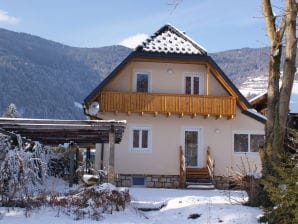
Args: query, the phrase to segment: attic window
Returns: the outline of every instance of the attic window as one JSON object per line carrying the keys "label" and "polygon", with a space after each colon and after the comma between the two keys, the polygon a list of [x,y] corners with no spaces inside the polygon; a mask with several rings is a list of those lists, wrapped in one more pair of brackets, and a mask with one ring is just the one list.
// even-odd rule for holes
{"label": "attic window", "polygon": [[204,79],[202,75],[196,74],[186,74],[184,78],[184,93],[187,94],[203,95],[204,93]]}
{"label": "attic window", "polygon": [[134,90],[137,92],[151,92],[150,78],[150,74],[147,72],[136,72],[134,77]]}

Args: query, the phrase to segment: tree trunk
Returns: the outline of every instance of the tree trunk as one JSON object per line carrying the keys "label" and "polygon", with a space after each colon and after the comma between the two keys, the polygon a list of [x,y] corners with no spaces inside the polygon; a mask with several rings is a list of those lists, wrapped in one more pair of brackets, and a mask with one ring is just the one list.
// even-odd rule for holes
{"label": "tree trunk", "polygon": [[296,52],[297,46],[296,29],[297,7],[295,0],[291,0],[286,2],[286,15],[287,13],[285,24],[286,22],[285,35],[285,39],[286,43],[285,50],[285,58],[284,62],[283,73],[282,84],[280,92],[279,114],[280,114],[279,124],[281,128],[284,132],[282,134],[282,138],[283,136],[282,142],[284,139],[287,120],[287,116],[289,112],[289,102],[291,94],[296,68],[295,64],[296,62]]}
{"label": "tree trunk", "polygon": [[[297,47],[296,30],[297,8],[297,3],[293,0],[285,0],[285,9],[282,16],[282,21],[279,27],[276,24],[276,17],[273,13],[270,0],[262,0],[263,13],[265,18],[268,36],[270,43],[270,52],[269,71],[267,103],[268,103],[268,114],[265,129],[266,138],[264,150],[261,151],[261,156],[263,168],[263,180],[271,182],[270,181],[272,177],[279,178],[275,168],[280,165],[280,160],[279,156],[284,152],[284,145],[286,129],[287,119],[289,111],[289,102],[291,94],[295,72],[296,72],[296,51]],[[285,33],[285,55],[281,88],[279,88],[282,45],[284,35]],[[270,196],[270,192],[265,189],[263,192],[265,197]],[[269,197],[268,200],[263,200],[263,204],[266,201],[272,201]]]}
{"label": "tree trunk", "polygon": [[270,162],[272,159],[274,160],[278,153],[282,144],[282,138],[280,137],[282,134],[279,121],[280,116],[279,109],[279,100],[280,94],[279,90],[280,70],[282,50],[282,41],[285,28],[285,22],[284,18],[278,30],[276,27],[276,18],[273,13],[270,0],[262,0],[263,14],[264,14],[270,45],[269,73],[268,82],[267,100],[268,108],[267,120],[265,128],[266,141],[265,144],[265,149],[262,156],[263,172],[263,177],[270,173],[271,167]]}

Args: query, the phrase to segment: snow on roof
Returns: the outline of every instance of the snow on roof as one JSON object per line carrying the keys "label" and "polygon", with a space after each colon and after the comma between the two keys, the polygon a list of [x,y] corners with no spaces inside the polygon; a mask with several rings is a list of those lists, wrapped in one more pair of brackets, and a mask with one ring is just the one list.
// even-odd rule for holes
{"label": "snow on roof", "polygon": [[296,79],[293,84],[292,91],[292,92],[289,105],[290,113],[298,113],[298,82]]}
{"label": "snow on roof", "polygon": [[136,51],[156,52],[161,53],[178,53],[185,54],[206,55],[207,52],[204,48],[194,41],[183,32],[171,25],[166,25],[161,28],[144,42],[136,48]]}
{"label": "snow on roof", "polygon": [[251,99],[249,101],[250,104],[252,102],[267,94],[267,90],[265,91],[264,91],[261,93],[257,95]]}
{"label": "snow on roof", "polygon": [[254,109],[247,109],[247,111],[262,119],[267,120],[267,117],[259,113]]}

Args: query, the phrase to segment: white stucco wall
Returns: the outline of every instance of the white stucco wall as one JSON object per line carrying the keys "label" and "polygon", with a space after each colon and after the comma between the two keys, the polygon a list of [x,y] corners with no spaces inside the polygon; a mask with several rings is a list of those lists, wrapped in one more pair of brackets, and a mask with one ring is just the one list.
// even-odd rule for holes
{"label": "white stucco wall", "polygon": [[[179,145],[184,146],[183,129],[187,127],[200,128],[202,135],[202,160],[205,165],[206,158],[206,152],[208,145],[211,149],[211,153],[215,160],[215,175],[229,175],[231,167],[236,171],[238,166],[241,167],[241,158],[248,158],[251,166],[256,166],[260,167],[260,159],[258,153],[242,154],[233,153],[233,131],[250,131],[258,133],[264,133],[264,124],[261,123],[241,113],[241,109],[237,108],[236,117],[230,120],[224,117],[217,119],[214,117],[205,118],[200,116],[193,118],[186,116],[179,118],[178,115],[167,116],[162,114],[155,117],[151,114],[134,114],[128,115],[124,113],[105,113],[100,116],[105,119],[127,120],[127,126],[121,144],[116,145],[115,156],[115,169],[117,173],[126,174],[152,174],[177,175],[179,172]],[[206,65],[190,64],[156,63],[150,62],[132,62],[122,70],[120,74],[111,81],[105,88],[105,90],[116,91],[132,91],[134,75],[136,71],[146,71],[150,73],[152,85],[152,92],[161,93],[183,93],[184,87],[183,75],[187,72],[193,72],[203,75],[206,83]],[[130,128],[134,125],[146,126],[150,125],[152,129],[152,152],[131,152],[129,145]],[[229,94],[211,74],[210,79],[210,95],[220,96]],[[168,69],[172,69],[172,73],[168,73]]]}

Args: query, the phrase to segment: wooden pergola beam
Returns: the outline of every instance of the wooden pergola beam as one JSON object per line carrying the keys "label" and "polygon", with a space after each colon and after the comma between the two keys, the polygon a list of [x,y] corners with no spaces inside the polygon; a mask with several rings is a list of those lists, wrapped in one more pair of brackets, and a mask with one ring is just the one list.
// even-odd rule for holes
{"label": "wooden pergola beam", "polygon": [[39,119],[28,119],[6,118],[0,118],[0,128],[6,131],[12,132],[20,135],[34,141],[39,141],[44,144],[49,145],[57,145],[70,142],[74,142],[80,146],[93,146],[97,143],[109,143],[109,133],[112,126],[114,127],[115,137],[115,143],[120,143],[124,131],[126,126],[126,121],[103,121],[93,120],[79,121],[61,120]]}

